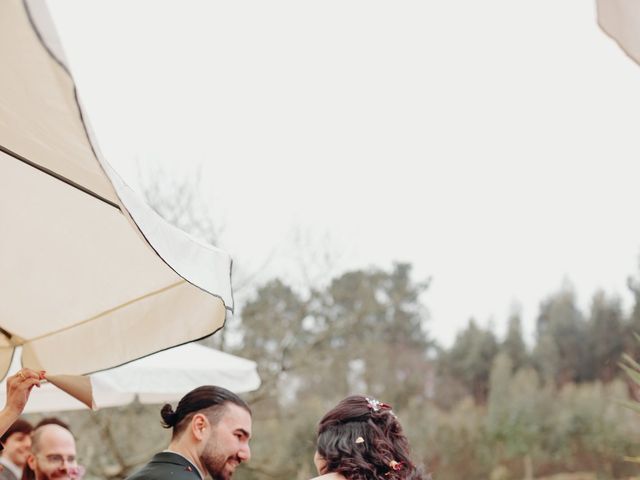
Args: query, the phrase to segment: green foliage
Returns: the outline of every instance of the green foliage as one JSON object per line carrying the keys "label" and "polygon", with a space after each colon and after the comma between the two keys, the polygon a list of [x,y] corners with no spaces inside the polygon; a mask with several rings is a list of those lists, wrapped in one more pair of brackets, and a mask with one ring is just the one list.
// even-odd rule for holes
{"label": "green foliage", "polygon": [[500,347],[500,351],[504,352],[512,360],[512,369],[515,370],[519,369],[529,364],[529,357],[527,347],[524,341],[522,332],[521,319],[519,313],[514,313],[509,317],[506,337]]}
{"label": "green foliage", "polygon": [[399,406],[406,404],[413,395],[424,396],[429,370],[427,353],[431,344],[425,331],[426,311],[420,302],[420,297],[427,287],[427,282],[417,283],[411,279],[411,267],[406,264],[397,264],[389,271],[374,269],[348,272],[334,279],[325,290],[309,292],[305,299],[279,280],[274,280],[259,289],[242,311],[242,342],[237,349],[240,354],[260,360],[260,372],[265,384],[258,396],[285,398],[288,403],[309,396],[331,398],[358,390],[385,397]]}
{"label": "green foliage", "polygon": [[[640,385],[640,365],[633,357],[628,354],[624,354],[619,364],[622,369],[627,375],[631,381],[635,391],[637,392]],[[619,400],[619,403],[627,409],[636,413],[640,413],[640,404],[635,397],[633,402]],[[626,460],[635,463],[640,463],[640,456],[638,455],[624,457]],[[634,334],[635,340],[640,344],[640,337],[635,331]]]}
{"label": "green foliage", "polygon": [[534,351],[534,357],[539,367],[548,381],[555,381],[559,386],[571,382],[577,382],[589,379],[589,346],[587,324],[575,301],[575,295],[572,290],[566,288],[551,296],[542,304],[537,323],[538,346]]}
{"label": "green foliage", "polygon": [[597,292],[593,297],[590,316],[588,322],[589,356],[591,371],[588,375],[591,379],[597,378],[605,382],[610,381],[617,373],[617,363],[625,348],[625,339],[626,335],[624,319],[619,298],[608,299],[603,292]]}
{"label": "green foliage", "polygon": [[494,334],[490,330],[479,327],[474,320],[470,320],[466,329],[458,334],[452,348],[447,352],[442,354],[440,360],[440,368],[442,372],[461,382],[473,396],[477,402],[482,403],[486,400],[489,388],[489,378],[493,360],[498,351],[498,344]]}
{"label": "green foliage", "polygon": [[488,406],[478,405],[469,397],[448,410],[442,410],[432,405],[421,405],[399,414],[410,419],[413,446],[419,445],[420,453],[439,480],[475,479],[486,480],[501,465],[500,473],[517,480],[524,478],[527,458],[531,460],[535,477],[570,471],[593,471],[600,479],[625,478],[635,471],[621,457],[634,451],[637,428],[632,414],[614,403],[611,399],[624,394],[626,388],[624,382],[617,380],[606,385],[599,382],[579,385],[569,384],[559,391],[549,387],[541,388],[535,369],[526,369],[509,374],[509,362],[506,356],[500,354],[496,359],[492,373],[492,383],[499,391],[490,393]]}
{"label": "green foliage", "polygon": [[277,279],[269,282],[258,290],[254,298],[247,303],[242,312],[242,352],[250,358],[258,358],[261,377],[268,380],[267,386],[273,388],[271,382],[283,372],[293,367],[297,359],[296,354],[308,345],[310,332],[305,328],[304,319],[309,315],[309,304],[284,283]]}
{"label": "green foliage", "polygon": [[625,337],[626,342],[625,347],[625,351],[631,353],[635,358],[640,357],[640,342],[636,341],[635,334],[640,331],[640,279],[630,277],[627,282],[628,287],[634,298],[634,303],[627,325]]}

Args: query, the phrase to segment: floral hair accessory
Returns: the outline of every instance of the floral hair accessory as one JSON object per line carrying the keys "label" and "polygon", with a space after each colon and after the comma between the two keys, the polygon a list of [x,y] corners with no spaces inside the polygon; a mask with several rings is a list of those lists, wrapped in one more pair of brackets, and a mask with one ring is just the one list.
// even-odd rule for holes
{"label": "floral hair accessory", "polygon": [[369,408],[374,412],[378,412],[382,409],[391,409],[391,406],[378,400],[373,398],[365,397],[366,400]]}
{"label": "floral hair accessory", "polygon": [[359,436],[355,441],[356,444],[361,444],[365,442],[364,438],[361,436]]}
{"label": "floral hair accessory", "polygon": [[402,462],[398,462],[394,460],[393,459],[390,463],[389,461],[389,466],[392,470],[397,471],[401,470],[403,467],[403,466]]}

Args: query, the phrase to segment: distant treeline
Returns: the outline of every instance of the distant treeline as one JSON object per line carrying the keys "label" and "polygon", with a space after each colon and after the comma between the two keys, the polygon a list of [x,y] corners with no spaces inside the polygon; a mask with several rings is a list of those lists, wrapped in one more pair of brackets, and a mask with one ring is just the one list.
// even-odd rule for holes
{"label": "distant treeline", "polygon": [[[523,340],[520,317],[516,314],[509,318],[507,332],[504,339],[498,339],[491,330],[479,327],[472,319],[464,331],[459,333],[451,349],[440,351],[437,360],[441,383],[456,382],[464,392],[471,393],[478,404],[485,402],[489,393],[489,376],[495,358],[501,351],[510,358],[514,371],[527,367],[534,368],[545,383],[561,387],[568,383],[581,383],[599,381],[607,383],[622,374],[618,364],[623,351],[637,357],[639,343],[634,337],[634,332],[640,332],[640,297],[638,289],[630,282],[635,298],[635,305],[630,315],[624,316],[619,298],[606,296],[602,291],[593,295],[589,312],[583,312],[577,307],[573,290],[565,289],[551,295],[541,303],[536,325],[535,342],[532,349],[528,349]],[[444,398],[444,404],[450,404],[450,398]]]}
{"label": "distant treeline", "polygon": [[[419,282],[412,279],[410,264],[396,264],[389,271],[374,269],[347,272],[332,280],[326,288],[298,292],[281,280],[273,280],[257,289],[255,294],[242,308],[238,329],[243,340],[233,350],[259,362],[262,376],[266,381],[260,396],[280,387],[285,377],[296,384],[294,391],[286,387],[288,397],[302,398],[308,393],[319,394],[317,382],[332,386],[327,389],[329,396],[359,388],[375,394],[391,396],[401,408],[413,397],[434,399],[441,407],[451,406],[466,395],[471,395],[478,404],[486,403],[489,392],[490,373],[496,357],[501,352],[510,359],[513,371],[531,367],[537,372],[543,383],[560,387],[566,384],[599,381],[608,383],[621,374],[618,363],[623,352],[640,355],[639,344],[633,332],[640,332],[640,287],[631,279],[628,284],[636,299],[630,315],[624,315],[619,297],[609,297],[601,292],[594,293],[589,311],[584,313],[577,305],[574,293],[568,287],[552,294],[541,302],[533,345],[529,349],[524,341],[520,316],[515,312],[509,319],[505,338],[498,338],[491,329],[480,326],[472,318],[450,348],[440,347],[429,335],[429,319],[424,301],[428,304],[428,281]],[[306,378],[311,371],[315,380]],[[213,343],[219,342],[219,337],[213,337]],[[448,319],[432,319],[441,322]]]}

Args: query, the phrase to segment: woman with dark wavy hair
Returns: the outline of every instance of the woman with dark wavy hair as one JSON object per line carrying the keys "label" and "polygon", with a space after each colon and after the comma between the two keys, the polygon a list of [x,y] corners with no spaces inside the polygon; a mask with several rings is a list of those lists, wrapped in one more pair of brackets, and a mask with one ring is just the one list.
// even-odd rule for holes
{"label": "woman with dark wavy hair", "polygon": [[421,469],[416,467],[410,458],[408,441],[397,418],[388,405],[370,397],[359,395],[346,397],[341,401],[321,419],[318,427],[317,448],[314,458],[314,462],[320,475],[315,480],[426,480],[430,477],[424,474]]}

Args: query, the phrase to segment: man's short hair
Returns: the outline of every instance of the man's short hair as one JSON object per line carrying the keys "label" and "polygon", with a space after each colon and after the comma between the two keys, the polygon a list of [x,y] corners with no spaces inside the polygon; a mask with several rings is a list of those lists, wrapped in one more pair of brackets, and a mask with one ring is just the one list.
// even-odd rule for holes
{"label": "man's short hair", "polygon": [[215,424],[219,421],[225,408],[225,405],[229,403],[234,404],[244,409],[251,415],[251,410],[247,403],[236,394],[224,388],[216,386],[201,386],[187,393],[179,402],[174,412],[170,404],[165,404],[161,410],[161,414],[163,421],[163,427],[168,428],[173,428],[173,437],[177,436],[184,430],[195,414],[200,412],[205,414],[210,421]]}
{"label": "man's short hair", "polygon": [[45,432],[53,430],[57,430],[64,429],[61,431],[66,431],[73,438],[75,443],[75,438],[70,430],[66,427],[55,422],[49,422],[39,426],[32,431],[31,438],[32,439],[31,448],[32,453],[38,453],[41,448],[42,439],[41,438]]}
{"label": "man's short hair", "polygon": [[32,437],[32,441],[31,448],[32,453],[38,453],[40,450],[41,437],[43,433],[43,431],[47,430],[43,428],[41,428],[45,426],[41,426],[39,427],[34,429],[31,436]]}
{"label": "man's short hair", "polygon": [[10,436],[16,433],[30,434],[33,430],[33,426],[27,421],[22,419],[19,419],[14,422],[0,438],[0,443],[4,444]]}
{"label": "man's short hair", "polygon": [[57,417],[44,417],[46,418],[42,418],[35,426],[34,429],[37,429],[42,426],[50,424],[55,424],[60,426],[70,431],[71,431],[69,424],[68,424],[59,418]]}

